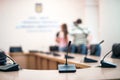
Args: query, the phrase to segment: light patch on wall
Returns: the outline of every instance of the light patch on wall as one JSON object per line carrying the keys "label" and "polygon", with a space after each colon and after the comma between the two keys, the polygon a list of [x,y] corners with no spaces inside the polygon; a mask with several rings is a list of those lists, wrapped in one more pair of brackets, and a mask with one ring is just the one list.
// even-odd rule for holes
{"label": "light patch on wall", "polygon": [[35,5],[35,9],[37,13],[41,13],[43,8],[42,7],[42,3],[36,3]]}
{"label": "light patch on wall", "polygon": [[60,26],[59,25],[58,21],[50,18],[51,17],[46,16],[42,16],[38,15],[40,16],[30,16],[29,18],[22,21],[18,24],[17,23],[16,29],[23,29],[27,31],[28,32],[50,32],[56,30],[58,30],[56,29]]}

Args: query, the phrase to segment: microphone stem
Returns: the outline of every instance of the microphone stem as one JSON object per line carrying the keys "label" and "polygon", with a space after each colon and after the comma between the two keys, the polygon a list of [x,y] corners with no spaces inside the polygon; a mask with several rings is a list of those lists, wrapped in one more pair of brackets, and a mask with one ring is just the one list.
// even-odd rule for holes
{"label": "microphone stem", "polygon": [[68,51],[69,47],[68,46],[66,57],[66,61],[65,65],[68,65],[67,60],[68,55]]}
{"label": "microphone stem", "polygon": [[67,61],[68,53],[71,42],[70,40],[67,47],[67,53],[65,57],[66,58],[66,62],[65,65],[68,65]]}
{"label": "microphone stem", "polygon": [[14,59],[13,61],[13,57],[12,59],[11,57],[6,55],[8,58],[12,60],[13,64],[15,64],[16,63]]}
{"label": "microphone stem", "polygon": [[103,57],[102,61],[104,61],[105,57],[112,52],[112,50],[110,51]]}

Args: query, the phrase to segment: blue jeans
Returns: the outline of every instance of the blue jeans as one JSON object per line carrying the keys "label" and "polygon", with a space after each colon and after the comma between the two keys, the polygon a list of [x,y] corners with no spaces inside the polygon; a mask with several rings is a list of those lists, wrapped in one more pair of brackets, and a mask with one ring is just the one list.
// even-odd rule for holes
{"label": "blue jeans", "polygon": [[72,53],[76,53],[76,49],[77,49],[76,45],[72,44],[71,47],[70,53],[71,52]]}
{"label": "blue jeans", "polygon": [[[81,44],[77,46],[73,44],[71,46],[71,52],[74,53],[78,53],[86,55],[87,53],[87,48],[85,44]],[[76,50],[77,50],[77,51],[76,52]]]}

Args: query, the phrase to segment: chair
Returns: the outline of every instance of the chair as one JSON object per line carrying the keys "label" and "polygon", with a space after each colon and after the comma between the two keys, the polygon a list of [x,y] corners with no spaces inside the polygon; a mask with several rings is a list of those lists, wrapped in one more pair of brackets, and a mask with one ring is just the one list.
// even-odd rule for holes
{"label": "chair", "polygon": [[59,51],[59,47],[56,45],[52,46],[49,46],[49,50],[52,51]]}
{"label": "chair", "polygon": [[88,51],[87,46],[85,44],[81,44],[77,46],[77,53],[78,53],[82,54],[87,55]]}
{"label": "chair", "polygon": [[101,46],[98,44],[91,44],[90,47],[90,55],[99,56],[101,55]]}
{"label": "chair", "polygon": [[114,45],[113,43],[112,49],[112,53],[111,58],[116,58],[120,59],[120,43],[115,43]]}
{"label": "chair", "polygon": [[23,52],[22,47],[20,46],[11,46],[9,51],[12,52]]}
{"label": "chair", "polygon": [[73,53],[77,53],[77,46],[73,44],[70,45],[70,50],[69,48],[68,52]]}

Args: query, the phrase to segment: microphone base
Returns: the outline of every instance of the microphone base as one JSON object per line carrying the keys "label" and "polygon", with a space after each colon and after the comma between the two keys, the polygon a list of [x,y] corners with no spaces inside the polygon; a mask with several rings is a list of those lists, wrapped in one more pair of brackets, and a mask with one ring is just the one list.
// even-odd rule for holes
{"label": "microphone base", "polygon": [[58,64],[58,69],[60,73],[67,73],[76,72],[76,68],[74,64],[70,64],[64,65],[66,64],[60,64],[59,66]]}
{"label": "microphone base", "polygon": [[104,68],[116,68],[118,66],[112,63],[110,63],[103,61],[101,61],[101,67]]}
{"label": "microphone base", "polygon": [[99,62],[96,60],[85,57],[84,58],[84,62],[91,63]]}
{"label": "microphone base", "polygon": [[64,57],[68,59],[73,59],[74,57],[73,56],[65,55]]}
{"label": "microphone base", "polygon": [[18,71],[20,69],[18,64],[14,63],[16,64],[8,64],[0,66],[0,71],[7,72],[14,71]]}
{"label": "microphone base", "polygon": [[53,52],[53,54],[52,52],[53,56],[60,56],[60,54]]}

